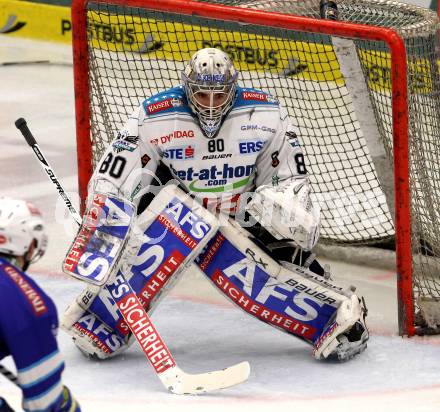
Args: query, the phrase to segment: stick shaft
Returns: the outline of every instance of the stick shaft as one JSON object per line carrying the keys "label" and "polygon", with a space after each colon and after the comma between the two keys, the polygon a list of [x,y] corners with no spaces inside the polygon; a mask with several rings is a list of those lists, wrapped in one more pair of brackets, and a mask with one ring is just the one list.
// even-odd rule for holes
{"label": "stick shaft", "polygon": [[35,139],[27,125],[25,119],[20,118],[16,120],[15,124],[22,134],[28,144],[33,150],[35,154],[38,159],[41,166],[46,173],[50,181],[54,184],[57,189],[58,193],[63,200],[66,206],[70,212],[75,221],[79,224],[81,224],[82,220],[81,216],[76,210],[66,192],[59,181],[52,168],[41,151]]}

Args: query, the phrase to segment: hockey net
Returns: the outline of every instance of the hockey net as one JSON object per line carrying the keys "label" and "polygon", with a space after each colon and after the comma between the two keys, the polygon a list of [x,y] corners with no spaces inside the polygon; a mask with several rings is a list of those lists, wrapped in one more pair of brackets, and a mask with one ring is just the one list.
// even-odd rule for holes
{"label": "hockey net", "polygon": [[[287,109],[303,146],[315,196],[322,208],[322,238],[323,242],[352,245],[385,243],[392,246],[397,238],[399,287],[399,320],[400,334],[440,333],[440,204],[440,85],[437,44],[438,19],[434,12],[413,6],[384,0],[342,0],[338,2],[339,24],[320,20],[319,0],[253,1],[205,1],[197,3],[177,0],[152,1],[148,0],[84,0],[73,3],[75,77],[80,194],[84,198],[91,171],[105,148],[131,112],[147,97],[180,83],[180,72],[192,53],[203,47],[217,47],[228,53],[241,73],[240,85],[265,90],[276,96]],[[411,185],[410,206],[405,204],[405,195]],[[406,135],[409,139],[409,163],[405,153]],[[386,40],[380,28],[389,28],[395,31],[386,30],[391,40]],[[399,175],[393,180],[393,158]],[[395,37],[403,39],[400,53]],[[275,17],[269,12],[283,13]]]}

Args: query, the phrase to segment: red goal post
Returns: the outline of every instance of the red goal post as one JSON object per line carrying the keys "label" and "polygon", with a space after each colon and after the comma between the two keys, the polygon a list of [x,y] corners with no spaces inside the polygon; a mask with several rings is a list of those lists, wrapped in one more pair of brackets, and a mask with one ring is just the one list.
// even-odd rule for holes
{"label": "red goal post", "polygon": [[[353,39],[366,39],[383,42],[388,46],[391,57],[392,128],[394,159],[395,215],[398,288],[399,316],[400,334],[411,336],[415,334],[412,271],[410,201],[408,142],[407,60],[404,41],[394,29],[342,22],[336,22],[279,13],[214,4],[180,0],[94,0],[93,4],[110,3],[116,6],[139,8],[209,19],[213,19],[267,27],[279,28],[289,31],[324,34]],[[89,71],[89,49],[87,35],[87,0],[75,0],[72,7],[76,125],[77,130],[79,191],[81,199],[85,200],[87,187],[93,168],[91,130],[91,107]]]}

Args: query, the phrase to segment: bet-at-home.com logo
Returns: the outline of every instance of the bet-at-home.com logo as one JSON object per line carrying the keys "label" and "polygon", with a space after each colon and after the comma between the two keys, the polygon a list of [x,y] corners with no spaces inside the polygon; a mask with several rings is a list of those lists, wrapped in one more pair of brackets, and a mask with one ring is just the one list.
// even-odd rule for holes
{"label": "bet-at-home.com logo", "polygon": [[[191,182],[188,187],[193,192],[206,192],[217,193],[230,191],[245,186],[249,181],[255,167],[254,163],[250,165],[231,166],[226,162],[221,169],[214,165],[210,166],[212,167],[196,170],[192,167],[185,169],[177,170],[170,164],[170,168],[175,176],[182,181],[187,181]],[[238,178],[241,180],[230,182]]]}

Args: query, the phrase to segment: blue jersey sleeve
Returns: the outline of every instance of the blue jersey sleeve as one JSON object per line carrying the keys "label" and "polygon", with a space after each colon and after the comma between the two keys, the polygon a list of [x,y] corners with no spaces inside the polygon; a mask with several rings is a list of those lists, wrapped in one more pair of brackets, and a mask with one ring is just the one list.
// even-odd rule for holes
{"label": "blue jersey sleeve", "polygon": [[63,393],[63,385],[61,381],[61,374],[64,368],[64,363],[58,349],[55,334],[58,327],[58,322],[56,308],[52,301],[33,280],[20,270],[1,258],[0,261],[0,358],[11,355],[16,365],[19,384],[23,393],[23,408],[27,411],[60,411],[64,402]]}

